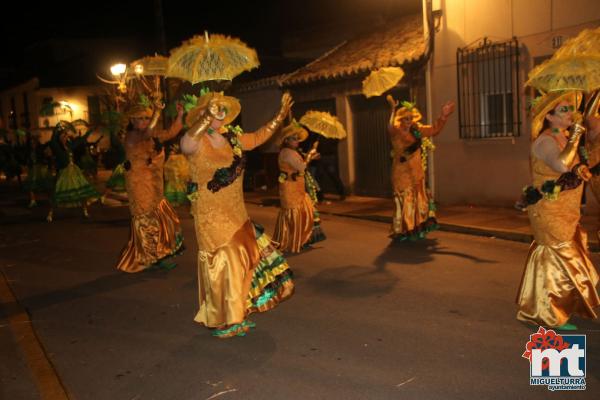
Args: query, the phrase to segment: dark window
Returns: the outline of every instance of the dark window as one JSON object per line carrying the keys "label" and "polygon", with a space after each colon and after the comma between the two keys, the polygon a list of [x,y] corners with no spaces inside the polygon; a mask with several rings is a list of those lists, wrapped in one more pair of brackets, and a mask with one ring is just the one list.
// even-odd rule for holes
{"label": "dark window", "polygon": [[21,114],[22,124],[23,127],[27,129],[31,127],[30,120],[28,94],[25,92],[23,94],[23,102],[24,110]]}
{"label": "dark window", "polygon": [[457,73],[460,139],[473,139],[520,136],[519,71],[519,45],[516,38],[506,42],[494,43],[485,38],[476,48],[468,47],[457,49]]}
{"label": "dark window", "polygon": [[42,101],[42,107],[41,105],[40,115],[48,117],[51,116],[55,115],[54,109],[55,103],[54,105],[53,97],[44,97]]}
{"label": "dark window", "polygon": [[88,106],[88,122],[93,125],[99,124],[101,119],[101,111],[100,96],[87,96]]}

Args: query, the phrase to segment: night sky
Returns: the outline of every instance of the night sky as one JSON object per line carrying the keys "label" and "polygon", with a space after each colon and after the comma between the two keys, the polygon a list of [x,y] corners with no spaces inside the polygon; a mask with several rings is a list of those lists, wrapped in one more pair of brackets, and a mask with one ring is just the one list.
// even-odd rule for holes
{"label": "night sky", "polygon": [[[421,0],[262,0],[235,2],[210,1],[162,1],[167,50],[178,46],[182,41],[207,30],[213,33],[222,33],[238,37],[258,51],[259,59],[282,56],[282,36],[300,34],[308,29],[317,29],[343,23],[359,27],[364,24],[365,16],[378,14],[385,17],[410,12],[420,12]],[[0,62],[0,68],[4,73],[4,80],[19,80],[25,71],[37,72],[31,64],[44,64],[43,60],[38,61],[34,57],[45,58],[30,47],[50,39],[107,38],[135,40],[137,44],[132,56],[139,57],[160,51],[157,35],[154,0],[140,1],[124,1],[80,2],[67,1],[35,3],[22,1],[11,4],[14,9],[4,16],[0,29],[4,38],[4,56]]]}

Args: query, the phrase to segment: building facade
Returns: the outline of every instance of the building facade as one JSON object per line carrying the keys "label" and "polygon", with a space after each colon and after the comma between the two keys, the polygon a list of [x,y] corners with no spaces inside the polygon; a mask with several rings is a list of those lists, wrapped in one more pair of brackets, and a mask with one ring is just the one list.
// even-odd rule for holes
{"label": "building facade", "polygon": [[[532,90],[524,87],[528,73],[533,67],[552,55],[562,42],[576,35],[583,29],[600,25],[600,5],[595,0],[442,0],[433,2],[434,15],[438,13],[434,55],[432,59],[430,82],[430,96],[433,116],[437,114],[446,100],[455,100],[458,104],[457,111],[449,120],[444,132],[434,140],[437,146],[433,163],[435,198],[442,204],[466,204],[504,206],[513,206],[523,187],[530,183],[529,159],[530,141],[530,119],[527,106],[536,93]],[[590,193],[587,197],[590,207],[597,207]]]}

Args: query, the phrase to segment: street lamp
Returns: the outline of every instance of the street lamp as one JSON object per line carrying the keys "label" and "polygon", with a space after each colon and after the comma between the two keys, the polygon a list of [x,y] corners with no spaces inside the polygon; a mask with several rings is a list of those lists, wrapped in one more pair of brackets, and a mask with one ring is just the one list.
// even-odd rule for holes
{"label": "street lamp", "polygon": [[127,68],[125,64],[121,63],[119,63],[112,65],[110,68],[111,74],[117,78],[120,78],[121,75],[125,73]]}
{"label": "street lamp", "polygon": [[127,65],[122,63],[118,63],[111,66],[110,69],[111,73],[117,80],[116,82],[119,92],[123,93],[127,92],[126,82],[127,76]]}

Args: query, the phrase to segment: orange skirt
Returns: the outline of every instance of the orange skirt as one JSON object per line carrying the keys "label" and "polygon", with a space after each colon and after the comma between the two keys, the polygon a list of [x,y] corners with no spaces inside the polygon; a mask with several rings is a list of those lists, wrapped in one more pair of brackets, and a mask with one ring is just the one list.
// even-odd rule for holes
{"label": "orange skirt", "polygon": [[418,183],[399,192],[394,193],[395,210],[390,231],[390,237],[398,239],[418,239],[422,238],[430,231],[438,228],[437,222],[435,218],[435,211],[429,198],[425,186],[425,180],[423,179]]}
{"label": "orange skirt", "polygon": [[304,193],[302,202],[299,207],[289,208],[281,208],[278,215],[273,240],[279,250],[292,252],[296,253],[300,252],[303,246],[310,241],[313,232],[314,218],[314,211],[311,199],[308,194]]}
{"label": "orange skirt", "polygon": [[155,210],[145,214],[133,216],[131,222],[130,239],[121,254],[119,261],[117,265],[117,269],[130,273],[139,272],[151,266],[162,259],[175,254],[180,248],[183,241],[179,219],[176,213],[166,200],[162,199]]}
{"label": "orange skirt", "polygon": [[597,317],[593,309],[600,305],[600,301],[596,288],[599,278],[597,273],[587,254],[587,238],[585,232],[578,226],[572,240],[554,245],[541,245],[534,241],[531,246],[522,278],[517,298],[518,310],[517,319],[537,324],[542,324],[548,327],[557,327],[566,323],[573,314],[592,319]]}

